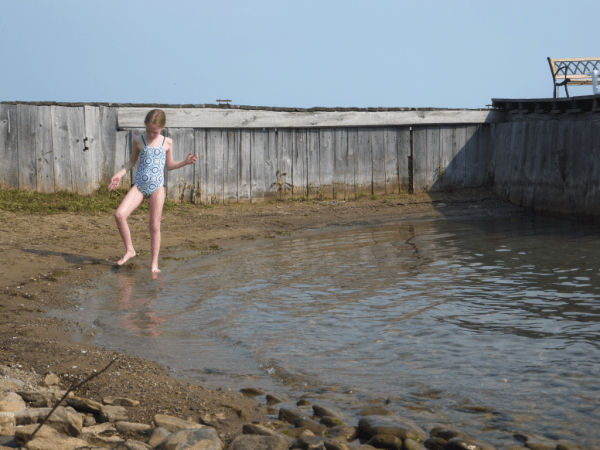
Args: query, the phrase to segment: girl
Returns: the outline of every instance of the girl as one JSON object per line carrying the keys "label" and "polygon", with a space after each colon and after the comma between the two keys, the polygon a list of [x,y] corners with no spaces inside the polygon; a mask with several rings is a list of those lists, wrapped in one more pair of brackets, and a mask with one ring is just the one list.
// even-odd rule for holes
{"label": "girl", "polygon": [[152,260],[151,265],[151,271],[155,274],[161,272],[158,268],[158,257],[160,245],[160,225],[165,195],[164,188],[164,167],[171,171],[196,162],[197,155],[189,153],[185,161],[174,162],[172,155],[172,140],[160,134],[166,125],[166,117],[164,111],[157,109],[153,109],[146,116],[145,121],[146,133],[134,139],[131,159],[119,172],[112,177],[108,189],[112,191],[118,187],[122,178],[133,166],[140,155],[140,162],[134,180],[134,184],[122,201],[115,214],[116,222],[126,250],[125,254],[117,263],[119,267],[136,255],[131,239],[130,232],[127,222],[128,216],[140,205],[144,198],[149,198],[151,247]]}

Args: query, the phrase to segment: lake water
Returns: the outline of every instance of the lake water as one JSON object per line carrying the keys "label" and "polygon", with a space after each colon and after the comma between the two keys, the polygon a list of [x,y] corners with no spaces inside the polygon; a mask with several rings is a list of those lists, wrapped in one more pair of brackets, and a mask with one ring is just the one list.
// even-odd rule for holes
{"label": "lake water", "polygon": [[350,423],[361,408],[391,397],[389,409],[417,421],[427,431],[437,424],[455,427],[501,446],[513,445],[512,432],[529,432],[588,445],[600,443],[600,234],[595,225],[572,219],[544,218],[513,210],[460,218],[407,219],[396,223],[335,226],[253,241],[223,251],[189,259],[163,261],[161,279],[151,280],[146,270],[107,273],[78,301],[82,308],[70,317],[93,325],[97,330],[96,344],[123,350],[167,364],[176,375],[200,382],[203,386],[229,388],[256,387],[294,401],[307,392],[319,397],[320,403],[344,410]]}

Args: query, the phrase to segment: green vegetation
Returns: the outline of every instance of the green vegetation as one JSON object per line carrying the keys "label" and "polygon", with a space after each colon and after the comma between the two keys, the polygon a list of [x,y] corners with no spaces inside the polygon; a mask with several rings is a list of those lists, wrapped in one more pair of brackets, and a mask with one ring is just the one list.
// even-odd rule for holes
{"label": "green vegetation", "polygon": [[[91,195],[80,195],[75,193],[61,192],[50,194],[12,189],[6,190],[0,190],[0,209],[13,212],[55,214],[63,212],[72,212],[96,214],[114,212],[127,192],[124,188],[111,192],[106,187],[102,187]],[[171,200],[165,198],[164,211],[173,211],[179,204]],[[134,213],[148,211],[148,202],[144,201]]]}

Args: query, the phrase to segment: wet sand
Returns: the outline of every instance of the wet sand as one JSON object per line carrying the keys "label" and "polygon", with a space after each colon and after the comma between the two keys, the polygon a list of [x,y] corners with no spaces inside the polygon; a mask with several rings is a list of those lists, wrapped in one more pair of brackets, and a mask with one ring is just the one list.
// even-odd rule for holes
{"label": "wet sand", "polygon": [[[150,278],[150,243],[147,212],[132,216],[129,221],[134,245],[139,255],[121,268],[114,266],[124,249],[112,215],[59,214],[55,215],[30,215],[0,211],[0,363],[39,373],[54,372],[63,379],[63,386],[105,366],[116,354],[91,345],[92,333],[78,324],[47,317],[46,312],[52,309],[78,308],[73,291],[83,289],[106,271],[147,270]],[[484,189],[472,189],[452,193],[400,195],[393,198],[373,200],[306,202],[277,202],[239,205],[185,206],[163,215],[161,258],[170,258],[184,250],[200,255],[229,248],[246,239],[272,239],[308,228],[318,228],[332,224],[373,223],[411,218],[443,216],[438,207],[443,204],[444,215],[459,215],[476,209],[511,207]],[[241,433],[242,425],[274,412],[270,408],[234,391],[209,390],[171,377],[167,369],[147,360],[121,353],[116,367],[93,381],[79,392],[95,400],[108,396],[126,396],[142,401],[132,420],[149,423],[158,412],[211,423],[227,441]]]}

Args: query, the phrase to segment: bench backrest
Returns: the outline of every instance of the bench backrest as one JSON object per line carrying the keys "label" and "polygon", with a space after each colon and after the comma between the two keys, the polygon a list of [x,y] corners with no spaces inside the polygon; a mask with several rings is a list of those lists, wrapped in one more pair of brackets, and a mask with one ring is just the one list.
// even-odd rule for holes
{"label": "bench backrest", "polygon": [[565,80],[565,78],[569,78],[569,84],[585,85],[592,84],[591,76],[586,75],[594,70],[600,70],[600,58],[557,58],[553,59],[548,57],[548,62],[549,62],[553,78],[555,82]]}

